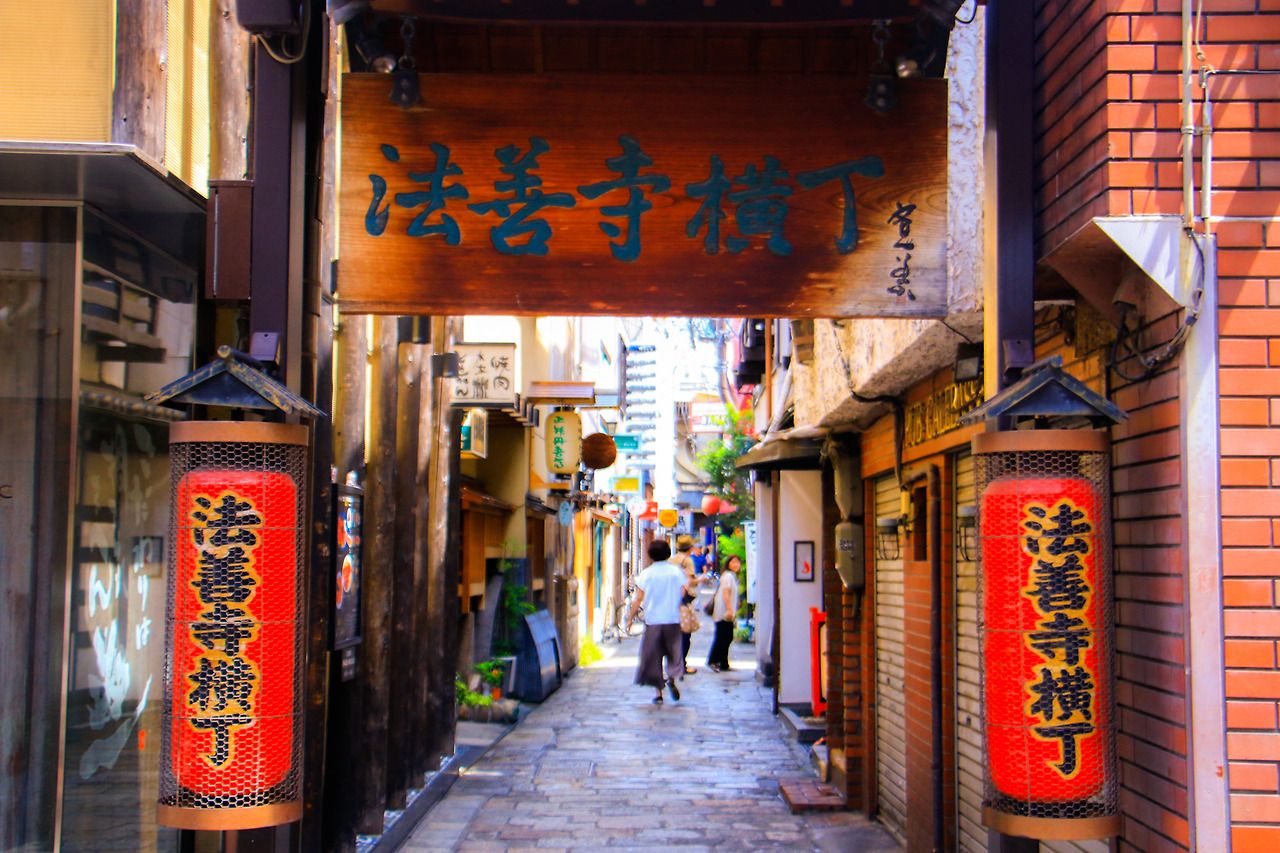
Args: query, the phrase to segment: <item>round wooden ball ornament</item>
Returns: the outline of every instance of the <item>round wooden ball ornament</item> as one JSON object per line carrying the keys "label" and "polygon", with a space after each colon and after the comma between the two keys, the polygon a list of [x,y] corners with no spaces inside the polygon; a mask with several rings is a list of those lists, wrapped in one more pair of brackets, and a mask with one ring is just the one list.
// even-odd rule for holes
{"label": "round wooden ball ornament", "polygon": [[606,468],[613,464],[617,455],[616,445],[612,437],[604,433],[596,433],[586,437],[582,442],[582,462],[588,467],[594,469]]}

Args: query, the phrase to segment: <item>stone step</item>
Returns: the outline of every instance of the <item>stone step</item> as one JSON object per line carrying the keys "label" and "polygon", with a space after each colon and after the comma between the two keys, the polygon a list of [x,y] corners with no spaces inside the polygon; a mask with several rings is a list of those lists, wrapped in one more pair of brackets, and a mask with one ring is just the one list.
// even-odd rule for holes
{"label": "stone step", "polygon": [[819,811],[842,810],[845,806],[844,798],[834,786],[808,779],[794,779],[779,781],[779,790],[794,815],[809,811]]}

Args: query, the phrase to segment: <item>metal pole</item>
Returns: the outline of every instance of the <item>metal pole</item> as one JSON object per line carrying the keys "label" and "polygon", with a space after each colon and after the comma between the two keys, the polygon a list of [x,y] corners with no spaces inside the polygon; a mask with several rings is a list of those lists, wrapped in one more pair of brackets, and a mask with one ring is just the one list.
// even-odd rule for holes
{"label": "metal pole", "polygon": [[[985,161],[987,189],[985,331],[986,390],[989,398],[1015,380],[1020,369],[1034,361],[1034,191],[1034,4],[1023,0],[987,0],[986,43],[987,72]],[[1037,853],[1039,841],[989,831],[988,848],[995,853]],[[1008,428],[1004,418],[988,424],[989,429]]]}

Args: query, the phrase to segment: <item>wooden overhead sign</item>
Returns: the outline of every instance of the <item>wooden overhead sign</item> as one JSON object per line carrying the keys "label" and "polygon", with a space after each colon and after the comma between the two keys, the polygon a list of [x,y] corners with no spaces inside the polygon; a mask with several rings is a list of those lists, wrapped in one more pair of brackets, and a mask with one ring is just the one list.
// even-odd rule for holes
{"label": "wooden overhead sign", "polygon": [[390,78],[360,73],[343,78],[340,297],[343,311],[357,313],[762,316],[944,316],[946,309],[946,83],[942,80],[898,80],[898,105],[883,115],[865,105],[866,82],[848,77],[430,74],[421,76],[423,102],[408,112],[389,102]]}

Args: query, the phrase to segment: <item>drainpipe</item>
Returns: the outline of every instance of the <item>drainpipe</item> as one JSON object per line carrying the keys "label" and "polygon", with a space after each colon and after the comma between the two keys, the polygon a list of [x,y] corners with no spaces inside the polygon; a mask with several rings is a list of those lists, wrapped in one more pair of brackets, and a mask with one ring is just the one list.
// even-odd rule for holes
{"label": "drainpipe", "polygon": [[1183,517],[1186,667],[1184,681],[1189,707],[1189,830],[1191,850],[1203,853],[1231,850],[1231,821],[1227,775],[1222,590],[1222,565],[1219,394],[1218,307],[1215,239],[1209,233],[1212,153],[1207,81],[1202,155],[1203,211],[1206,234],[1198,238],[1194,230],[1195,200],[1191,153],[1195,135],[1193,101],[1196,71],[1193,67],[1192,40],[1194,21],[1192,0],[1182,0],[1183,77],[1182,106],[1183,175],[1184,179],[1182,270],[1184,293],[1193,294],[1198,284],[1192,280],[1197,253],[1202,261],[1201,297],[1196,327],[1187,336],[1179,378],[1182,454],[1185,465],[1182,512]]}
{"label": "drainpipe", "polygon": [[933,851],[943,851],[945,842],[943,737],[942,722],[943,703],[942,654],[942,566],[941,535],[942,531],[940,473],[937,464],[928,464],[923,471],[914,471],[900,483],[904,491],[917,481],[927,478],[927,508],[928,522],[927,537],[930,548],[930,605],[929,628],[931,682],[930,709],[931,713],[931,796],[933,807]]}

